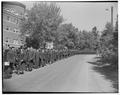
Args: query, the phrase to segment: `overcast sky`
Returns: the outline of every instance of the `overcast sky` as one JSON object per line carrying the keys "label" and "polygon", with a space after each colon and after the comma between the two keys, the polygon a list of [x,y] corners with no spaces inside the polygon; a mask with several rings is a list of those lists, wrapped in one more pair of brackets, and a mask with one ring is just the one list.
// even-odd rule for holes
{"label": "overcast sky", "polygon": [[[64,22],[67,23],[71,23],[75,26],[80,30],[88,30],[88,31],[92,29],[95,25],[96,26],[98,30],[102,31],[104,28],[106,23],[109,22],[110,22],[111,16],[110,17],[111,13],[110,8],[112,5],[114,9],[114,24],[115,24],[117,13],[118,15],[117,11],[118,13],[117,3],[113,2],[109,3],[105,2],[106,3],[101,2],[103,3],[98,2],[94,3],[90,2],[92,3],[84,2],[86,3],[80,2],[58,2],[58,7],[59,5],[61,9],[61,13],[66,21]],[[27,1],[25,2],[21,2],[25,4],[27,8],[31,8],[32,7],[34,2]],[[106,9],[109,9],[107,12]]]}

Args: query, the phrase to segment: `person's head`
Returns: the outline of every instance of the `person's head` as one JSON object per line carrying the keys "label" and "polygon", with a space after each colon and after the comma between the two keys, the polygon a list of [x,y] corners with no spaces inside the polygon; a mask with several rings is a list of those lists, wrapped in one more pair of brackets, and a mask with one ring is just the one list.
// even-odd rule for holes
{"label": "person's head", "polygon": [[23,49],[26,49],[26,47],[27,46],[23,45]]}
{"label": "person's head", "polygon": [[33,49],[33,47],[30,48]]}
{"label": "person's head", "polygon": [[24,46],[20,46],[21,50],[23,47]]}
{"label": "person's head", "polygon": [[10,45],[8,45],[7,48],[10,48]]}
{"label": "person's head", "polygon": [[29,46],[27,49],[28,50],[30,50]]}

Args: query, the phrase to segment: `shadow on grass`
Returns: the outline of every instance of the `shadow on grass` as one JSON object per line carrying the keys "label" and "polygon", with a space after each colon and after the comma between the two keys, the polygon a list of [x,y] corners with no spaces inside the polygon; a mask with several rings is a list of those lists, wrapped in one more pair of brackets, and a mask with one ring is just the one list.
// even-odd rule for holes
{"label": "shadow on grass", "polygon": [[93,70],[94,70],[99,73],[105,76],[105,78],[111,80],[112,82],[113,88],[114,88],[117,90],[114,92],[118,93],[118,67],[113,67],[110,65],[104,65],[102,61],[101,62],[100,58],[94,58],[97,59],[95,62],[87,62],[94,65]]}

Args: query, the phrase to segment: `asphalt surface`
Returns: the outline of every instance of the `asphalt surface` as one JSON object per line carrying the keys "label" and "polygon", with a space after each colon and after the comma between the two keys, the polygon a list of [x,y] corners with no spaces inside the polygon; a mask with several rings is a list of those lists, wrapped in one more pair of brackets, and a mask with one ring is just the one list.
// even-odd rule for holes
{"label": "asphalt surface", "polygon": [[112,86],[112,82],[111,81],[104,78],[104,76],[96,72],[92,69],[93,65],[87,62],[91,62],[95,59],[93,58],[97,55],[76,55],[71,57],[55,62],[55,63],[39,69],[36,69],[31,72],[26,72],[22,75],[19,75],[13,74],[13,76],[11,79],[7,79],[3,80],[4,87],[6,91],[19,92],[114,92],[114,90]]}

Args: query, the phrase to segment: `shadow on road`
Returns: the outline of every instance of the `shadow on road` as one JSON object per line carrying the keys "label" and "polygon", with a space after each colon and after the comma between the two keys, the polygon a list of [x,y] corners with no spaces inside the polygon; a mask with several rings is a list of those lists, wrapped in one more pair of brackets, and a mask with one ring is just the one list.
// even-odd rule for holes
{"label": "shadow on road", "polygon": [[105,78],[111,80],[112,82],[113,88],[114,88],[117,90],[114,92],[118,93],[118,68],[113,68],[109,65],[104,65],[102,61],[101,62],[100,58],[94,58],[97,59],[93,62],[87,62],[94,65],[93,70],[94,70],[99,73],[105,76]]}

